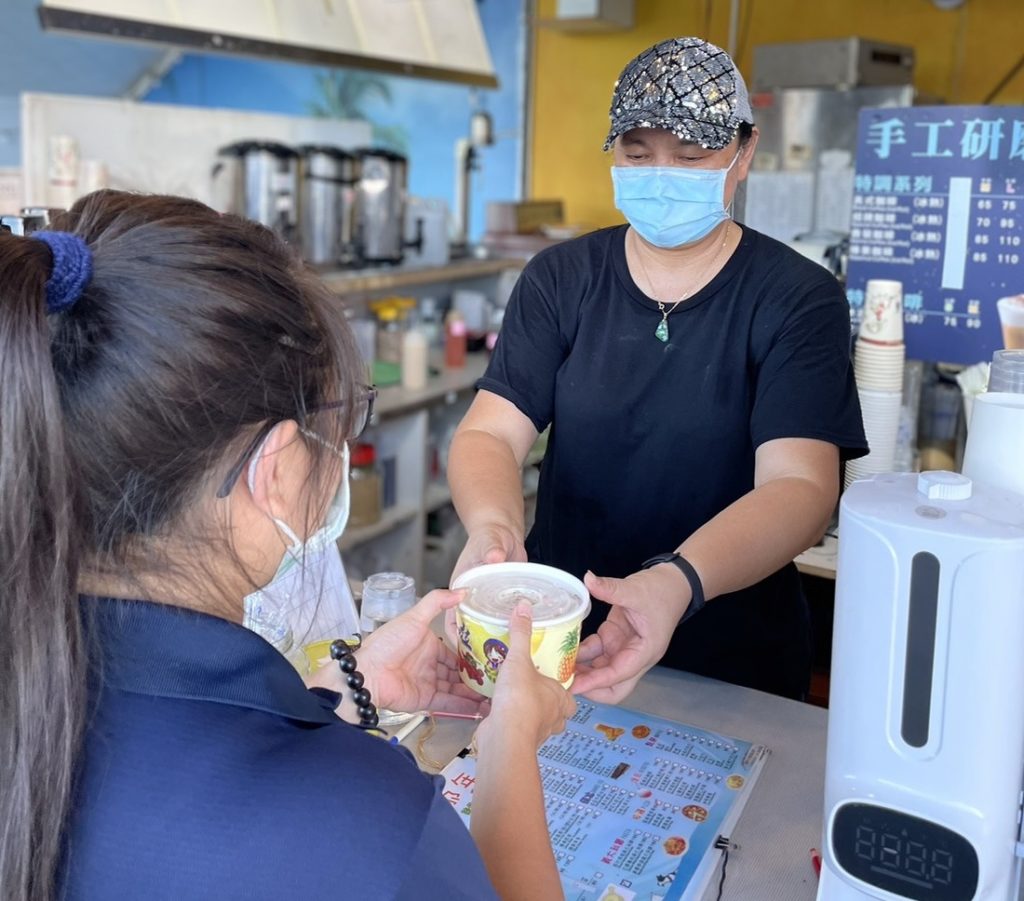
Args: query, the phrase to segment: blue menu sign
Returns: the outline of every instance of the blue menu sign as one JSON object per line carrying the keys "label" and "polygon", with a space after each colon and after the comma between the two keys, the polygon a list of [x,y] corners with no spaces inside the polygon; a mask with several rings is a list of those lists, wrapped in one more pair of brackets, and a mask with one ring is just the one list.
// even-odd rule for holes
{"label": "blue menu sign", "polygon": [[866,282],[872,278],[902,281],[907,356],[918,359],[967,364],[989,359],[1003,344],[996,303],[999,298],[1024,292],[1024,106],[869,108],[860,112],[847,287],[852,319],[857,325],[862,317]]}

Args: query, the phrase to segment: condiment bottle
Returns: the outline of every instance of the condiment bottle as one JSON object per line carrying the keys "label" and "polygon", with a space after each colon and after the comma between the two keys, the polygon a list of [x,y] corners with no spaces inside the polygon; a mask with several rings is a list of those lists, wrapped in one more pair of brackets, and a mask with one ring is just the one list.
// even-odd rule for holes
{"label": "condiment bottle", "polygon": [[398,365],[401,361],[403,334],[402,324],[400,318],[400,310],[394,306],[381,306],[377,313],[380,324],[377,331],[377,361]]}
{"label": "condiment bottle", "polygon": [[402,386],[408,390],[421,390],[426,387],[428,376],[428,344],[427,337],[413,321],[403,336],[401,365],[402,369]]}
{"label": "condiment bottle", "polygon": [[446,317],[445,338],[445,366],[449,368],[461,368],[465,366],[467,349],[467,330],[465,321],[458,310],[452,309]]}

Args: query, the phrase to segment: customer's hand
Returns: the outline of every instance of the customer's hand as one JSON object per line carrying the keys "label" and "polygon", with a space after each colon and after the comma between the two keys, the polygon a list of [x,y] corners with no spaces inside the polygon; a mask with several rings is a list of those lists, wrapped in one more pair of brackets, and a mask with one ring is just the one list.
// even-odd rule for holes
{"label": "customer's hand", "polygon": [[574,698],[554,679],[541,675],[534,664],[530,652],[532,628],[531,608],[528,604],[520,603],[510,616],[508,653],[499,671],[490,713],[477,730],[477,745],[485,753],[488,742],[510,743],[520,739],[532,747],[538,747],[551,735],[563,731],[567,720],[574,715],[576,707]]}
{"label": "customer's hand", "polygon": [[632,691],[641,677],[662,658],[674,631],[690,600],[690,588],[684,576],[673,566],[665,564],[632,574],[623,579],[602,578],[588,572],[583,580],[591,595],[612,605],[604,623],[580,645],[573,691],[599,702],[618,703]]}
{"label": "customer's hand", "polygon": [[[356,655],[358,667],[377,707],[394,711],[412,712],[426,709],[465,713],[478,712],[484,699],[461,682],[454,653],[430,628],[435,617],[460,602],[462,592],[438,590],[427,594],[413,608],[380,627],[368,636]],[[327,665],[312,676],[308,684],[329,688],[343,694],[350,692],[337,665]]]}
{"label": "customer's hand", "polygon": [[525,562],[527,558],[523,537],[510,527],[497,523],[490,523],[471,530],[464,548],[459,557],[452,574],[452,582],[465,571],[479,565],[506,562]]}

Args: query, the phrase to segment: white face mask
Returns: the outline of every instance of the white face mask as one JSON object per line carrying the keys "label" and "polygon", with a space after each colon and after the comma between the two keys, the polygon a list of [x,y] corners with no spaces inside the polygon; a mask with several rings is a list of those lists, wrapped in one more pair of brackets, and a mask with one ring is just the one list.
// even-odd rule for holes
{"label": "white face mask", "polygon": [[[274,576],[268,583],[245,597],[243,625],[258,634],[304,669],[301,659],[302,646],[328,636],[336,637],[358,631],[358,620],[336,543],[347,523],[350,505],[349,474],[349,451],[346,443],[338,450],[342,461],[339,487],[327,510],[324,525],[303,541],[292,527],[276,516],[272,520],[289,542]],[[262,444],[249,463],[247,481],[251,492],[255,487],[255,468],[263,452]],[[334,605],[324,603],[328,598],[337,601]]]}

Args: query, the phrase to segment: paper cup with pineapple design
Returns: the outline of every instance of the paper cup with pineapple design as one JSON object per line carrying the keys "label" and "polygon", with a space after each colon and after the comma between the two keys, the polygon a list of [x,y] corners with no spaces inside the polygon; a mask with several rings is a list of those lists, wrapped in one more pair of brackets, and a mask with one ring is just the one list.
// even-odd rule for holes
{"label": "paper cup with pineapple design", "polygon": [[533,629],[531,643],[532,659],[540,672],[558,681],[566,688],[572,685],[582,622],[591,609],[589,594],[581,581],[568,573],[545,565],[526,563],[501,563],[480,566],[465,572],[453,582],[452,588],[467,589],[467,595],[456,609],[458,636],[457,652],[461,679],[467,686],[488,697],[493,696],[497,674],[508,650],[508,622],[514,608],[523,600],[532,607]]}

